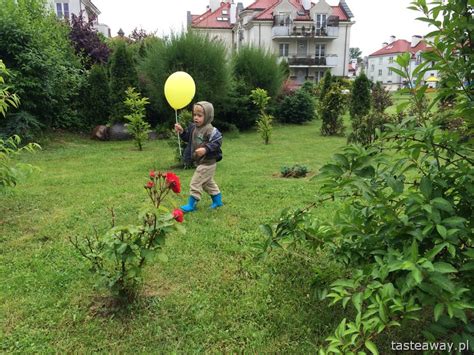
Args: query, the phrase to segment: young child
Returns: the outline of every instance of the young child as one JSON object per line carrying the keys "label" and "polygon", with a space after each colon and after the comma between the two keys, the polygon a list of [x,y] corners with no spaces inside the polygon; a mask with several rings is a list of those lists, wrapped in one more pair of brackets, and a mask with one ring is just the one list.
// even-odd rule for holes
{"label": "young child", "polygon": [[180,134],[180,138],[188,143],[184,153],[185,160],[192,160],[196,167],[196,169],[190,183],[190,195],[188,204],[180,207],[183,212],[191,212],[195,210],[198,202],[200,201],[203,190],[211,196],[212,200],[211,208],[214,209],[223,205],[221,192],[214,180],[214,176],[216,169],[216,163],[222,159],[222,153],[221,149],[222,139],[222,134],[211,124],[214,117],[214,109],[212,104],[206,101],[202,101],[195,104],[193,108],[193,123],[188,126],[186,130],[178,123],[174,126],[176,132]]}

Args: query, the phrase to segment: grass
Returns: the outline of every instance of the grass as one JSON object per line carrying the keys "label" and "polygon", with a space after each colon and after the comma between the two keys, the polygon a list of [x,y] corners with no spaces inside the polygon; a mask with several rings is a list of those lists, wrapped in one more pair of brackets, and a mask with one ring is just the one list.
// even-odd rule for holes
{"label": "grass", "polygon": [[[173,151],[165,141],[148,142],[143,152],[136,151],[131,142],[98,142],[70,134],[57,135],[38,153],[23,156],[22,160],[40,167],[41,171],[0,197],[0,287],[1,351],[36,352],[194,352],[198,351],[315,352],[343,316],[341,310],[329,308],[315,298],[312,286],[332,277],[331,262],[323,255],[317,255],[317,262],[310,263],[295,256],[276,252],[268,260],[256,261],[253,243],[263,240],[257,226],[277,219],[282,208],[304,206],[312,202],[317,191],[316,183],[307,179],[283,179],[276,176],[283,165],[305,164],[314,174],[347,140],[343,137],[320,137],[318,121],[302,126],[279,126],[275,128],[271,144],[265,146],[256,132],[244,133],[237,138],[223,140],[224,160],[218,164],[216,179],[222,191],[225,207],[209,212],[210,198],[204,196],[197,212],[185,216],[186,235],[170,235],[165,250],[169,260],[166,264],[158,261],[146,267],[141,299],[126,310],[112,313],[107,308],[105,291],[96,289],[86,262],[79,257],[68,241],[69,236],[90,234],[94,227],[104,232],[110,224],[109,208],[114,208],[118,224],[135,223],[137,210],[147,200],[143,187],[150,169],[167,170],[173,163]],[[182,180],[183,194],[172,201],[170,208],[185,203],[192,170],[176,171]],[[322,217],[334,213],[333,207],[323,207],[318,213]]]}

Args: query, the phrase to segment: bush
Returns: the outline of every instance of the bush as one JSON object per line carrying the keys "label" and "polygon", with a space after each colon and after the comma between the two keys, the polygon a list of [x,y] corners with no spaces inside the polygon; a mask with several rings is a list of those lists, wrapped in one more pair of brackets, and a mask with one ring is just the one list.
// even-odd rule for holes
{"label": "bush", "polygon": [[148,139],[148,135],[150,131],[150,125],[144,121],[145,113],[145,107],[149,102],[148,98],[144,97],[141,97],[140,93],[136,92],[135,88],[131,87],[126,90],[126,98],[124,102],[125,106],[129,109],[129,113],[123,117],[129,122],[126,125],[127,132],[133,136],[135,144],[141,152],[143,146],[143,142]]}
{"label": "bush", "polygon": [[344,130],[343,120],[341,116],[344,110],[344,98],[339,86],[332,86],[329,92],[325,95],[323,100],[321,104],[321,115],[322,119],[321,134],[326,136],[327,135],[339,135],[343,134]]}
{"label": "bush", "polygon": [[282,177],[286,177],[286,178],[290,177],[297,178],[305,177],[309,171],[307,167],[303,165],[296,164],[291,167],[284,166],[280,169],[281,175]]}
{"label": "bush", "polygon": [[77,16],[72,13],[71,29],[69,37],[73,44],[77,55],[81,57],[86,68],[90,68],[93,64],[107,64],[110,53],[110,50],[106,44],[101,39],[94,27],[93,18],[90,18],[88,22],[85,21],[82,12]]}
{"label": "bush", "polygon": [[109,94],[111,109],[111,119],[112,123],[119,122],[123,122],[124,116],[128,113],[125,105],[126,91],[129,87],[137,87],[137,75],[132,57],[129,51],[128,51],[126,42],[122,40],[118,40],[114,51],[111,58],[110,69],[110,89]]}
{"label": "bush", "polygon": [[373,109],[377,112],[383,113],[387,107],[391,106],[393,103],[391,95],[389,91],[384,88],[380,82],[377,82],[372,91],[372,97],[371,95]]}
{"label": "bush", "polygon": [[298,89],[294,94],[286,96],[281,102],[277,114],[279,121],[286,123],[292,123],[301,124],[313,120],[315,117],[315,102],[313,98],[306,90],[302,89]]}
{"label": "bush", "polygon": [[22,110],[32,115],[46,128],[56,127],[61,128],[76,128],[81,126],[74,105],[82,81],[81,72],[82,67],[79,59],[75,54],[68,37],[70,29],[68,25],[58,22],[55,16],[47,10],[43,1],[35,0],[3,0],[0,9],[0,51],[2,59],[10,70],[15,83],[14,90],[22,98]]}
{"label": "bush", "polygon": [[87,79],[81,89],[81,93],[80,100],[81,104],[79,109],[85,127],[90,128],[100,124],[104,124],[109,120],[111,111],[110,107],[109,92],[109,80],[107,74],[106,67],[98,64],[92,66],[91,70],[87,73]]}
{"label": "bush", "polygon": [[87,236],[82,240],[70,238],[70,241],[74,247],[91,265],[91,271],[99,275],[98,284],[106,287],[122,304],[126,304],[135,298],[142,279],[142,271],[145,265],[158,258],[163,261],[168,260],[163,251],[163,246],[167,235],[176,230],[181,232],[184,230],[174,222],[182,223],[183,219],[183,214],[181,210],[177,209],[170,213],[161,205],[170,190],[176,193],[180,192],[180,183],[178,177],[171,173],[163,174],[159,172],[151,171],[149,180],[144,187],[152,203],[152,207],[143,209],[139,214],[139,225],[115,226],[115,216],[112,209],[112,228],[102,235],[96,234],[92,237]]}
{"label": "bush", "polygon": [[243,47],[233,56],[233,70],[235,79],[242,81],[246,86],[248,91],[247,96],[253,89],[260,88],[266,90],[270,97],[276,97],[280,91],[284,78],[284,74],[282,71],[282,67],[278,64],[276,56],[255,47]]}
{"label": "bush", "polygon": [[367,77],[363,72],[361,75],[356,78],[353,85],[351,94],[350,99],[349,110],[351,118],[353,119],[367,115],[369,113],[371,105],[370,82]]}
{"label": "bush", "polygon": [[348,138],[348,142],[359,143],[366,146],[374,142],[377,137],[377,135],[384,131],[384,125],[396,121],[391,116],[382,112],[376,111],[372,111],[365,116],[355,118],[352,122],[353,130]]}
{"label": "bush", "polygon": [[257,123],[257,130],[260,134],[264,142],[264,144],[268,144],[272,133],[272,121],[273,117],[265,112],[267,106],[270,98],[267,93],[264,89],[257,88],[252,91],[250,96],[252,101],[259,110],[260,114]]}
{"label": "bush", "polygon": [[[228,98],[231,77],[226,58],[225,47],[219,42],[193,32],[187,32],[179,35],[172,35],[170,39],[164,42],[154,41],[148,45],[144,60],[139,63],[139,73],[141,84],[146,92],[146,96],[150,98],[152,110],[158,114],[158,124],[164,124],[171,125],[175,119],[174,111],[168,104],[164,95],[164,84],[169,75],[177,71],[184,71],[193,77],[196,84],[196,92],[193,102],[205,100],[213,103],[216,115],[215,119],[216,125],[221,119],[221,115],[225,103]],[[187,109],[193,108],[191,102]]]}

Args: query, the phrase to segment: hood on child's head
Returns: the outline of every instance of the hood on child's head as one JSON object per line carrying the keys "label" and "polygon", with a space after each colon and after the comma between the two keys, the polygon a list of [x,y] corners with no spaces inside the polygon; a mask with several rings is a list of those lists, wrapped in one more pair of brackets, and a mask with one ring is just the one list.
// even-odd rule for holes
{"label": "hood on child's head", "polygon": [[198,105],[202,107],[204,111],[204,121],[203,125],[206,125],[212,123],[214,116],[214,109],[212,103],[205,101],[202,101],[198,102],[194,105]]}

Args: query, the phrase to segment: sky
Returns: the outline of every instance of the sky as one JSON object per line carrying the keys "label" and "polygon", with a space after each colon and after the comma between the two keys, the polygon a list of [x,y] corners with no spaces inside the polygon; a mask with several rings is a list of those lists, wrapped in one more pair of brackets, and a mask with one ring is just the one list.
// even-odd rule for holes
{"label": "sky", "polygon": [[[119,0],[92,0],[101,12],[99,16],[99,22],[109,26],[114,37],[121,27],[127,35],[135,28],[142,28],[148,32],[155,32],[160,37],[168,34],[172,31],[179,32],[186,27],[186,14],[189,9],[192,14],[201,14],[205,12],[210,0],[135,0],[131,1]],[[350,46],[360,48],[364,57],[382,48],[382,43],[387,41],[392,34],[398,39],[411,40],[412,35],[423,35],[430,31],[424,22],[414,20],[420,14],[407,8],[412,0],[345,0],[353,13],[355,22],[351,30]],[[251,0],[240,0],[245,7],[255,2]],[[331,5],[337,5],[339,0],[326,0]]]}

